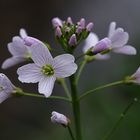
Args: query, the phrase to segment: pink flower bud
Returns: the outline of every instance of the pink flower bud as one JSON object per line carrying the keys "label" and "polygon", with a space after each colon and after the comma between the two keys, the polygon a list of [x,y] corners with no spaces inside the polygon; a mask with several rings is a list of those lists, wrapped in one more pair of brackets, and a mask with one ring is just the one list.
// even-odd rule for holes
{"label": "pink flower bud", "polygon": [[52,24],[54,28],[58,27],[58,26],[62,27],[62,23],[61,19],[60,19],[57,17],[56,17],[52,19]]}
{"label": "pink flower bud", "polygon": [[93,28],[93,23],[91,22],[86,26],[86,30],[89,32],[91,32]]}
{"label": "pink flower bud", "polygon": [[64,115],[54,111],[52,113],[51,119],[52,123],[59,124],[65,126],[65,127],[68,126],[69,122],[69,119]]}
{"label": "pink flower bud", "polygon": [[73,23],[71,17],[68,17],[67,20],[67,24],[68,24],[72,25]]}
{"label": "pink flower bud", "polygon": [[69,43],[70,46],[74,46],[77,45],[77,39],[75,34],[73,34],[70,38],[68,43]]}
{"label": "pink flower bud", "polygon": [[85,27],[85,19],[83,18],[82,17],[78,23],[79,27],[80,25],[83,30]]}
{"label": "pink flower bud", "polygon": [[76,33],[79,34],[81,33],[83,29],[82,28],[81,26],[78,26],[76,30]]}
{"label": "pink flower bud", "polygon": [[106,38],[105,38],[101,40],[94,46],[96,47],[93,47],[93,53],[95,54],[100,53],[107,50],[111,47],[111,43],[110,39]]}
{"label": "pink flower bud", "polygon": [[61,29],[58,25],[58,27],[56,27],[55,32],[55,36],[60,38],[62,35]]}

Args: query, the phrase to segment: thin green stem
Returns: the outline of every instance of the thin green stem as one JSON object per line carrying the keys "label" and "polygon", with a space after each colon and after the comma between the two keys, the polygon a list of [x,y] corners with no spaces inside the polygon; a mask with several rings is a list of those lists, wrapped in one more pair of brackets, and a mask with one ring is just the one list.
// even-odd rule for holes
{"label": "thin green stem", "polygon": [[70,78],[71,91],[72,99],[72,104],[74,116],[75,123],[76,135],[76,140],[82,140],[81,124],[80,109],[80,104],[78,100],[77,86],[76,83],[75,75],[72,75]]}
{"label": "thin green stem", "polygon": [[[16,91],[15,95],[16,94],[18,96],[27,96],[41,98],[46,98],[46,97],[45,96],[32,93],[28,93],[21,91]],[[57,96],[50,96],[49,98],[48,96],[47,99],[55,99],[62,100],[67,102],[71,102],[71,100],[65,97]]]}
{"label": "thin green stem", "polygon": [[72,140],[75,140],[74,136],[71,129],[69,125],[67,127]]}
{"label": "thin green stem", "polygon": [[76,85],[78,83],[80,76],[84,68],[87,63],[86,59],[82,61],[78,70],[78,72],[76,78]]}
{"label": "thin green stem", "polygon": [[108,140],[116,130],[119,126],[120,124],[124,119],[130,109],[134,104],[134,103],[138,101],[138,99],[136,98],[134,98],[133,101],[132,100],[120,115],[119,119],[117,120],[115,124],[103,138],[102,140]]}
{"label": "thin green stem", "polygon": [[81,58],[85,56],[87,54],[82,54],[76,58],[75,61],[77,61]]}
{"label": "thin green stem", "polygon": [[123,79],[122,81],[119,81],[111,83],[101,86],[98,87],[90,90],[84,93],[80,96],[78,100],[80,100],[84,99],[84,98],[92,93],[96,92],[96,91],[110,87],[119,85],[124,83]]}
{"label": "thin green stem", "polygon": [[71,96],[68,88],[66,83],[65,79],[61,79],[60,82],[62,86],[63,87],[66,94],[69,99],[71,99]]}

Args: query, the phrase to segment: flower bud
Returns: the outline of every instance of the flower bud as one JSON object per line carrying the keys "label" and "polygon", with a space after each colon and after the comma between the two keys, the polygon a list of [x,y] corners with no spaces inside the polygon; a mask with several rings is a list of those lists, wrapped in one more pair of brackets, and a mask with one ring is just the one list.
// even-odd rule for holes
{"label": "flower bud", "polygon": [[67,20],[67,24],[72,25],[73,23],[71,17],[68,17]]}
{"label": "flower bud", "polygon": [[25,43],[25,45],[30,46],[37,43],[41,43],[41,44],[43,43],[39,40],[35,38],[27,36],[27,37],[23,39]]}
{"label": "flower bud", "polygon": [[91,32],[93,28],[93,23],[91,22],[86,26],[86,30],[89,32]]}
{"label": "flower bud", "polygon": [[76,33],[79,34],[81,33],[83,29],[82,28],[81,26],[78,26],[76,30]]}
{"label": "flower bud", "polygon": [[28,36],[28,35],[25,29],[21,28],[19,33],[22,39],[23,39]]}
{"label": "flower bud", "polygon": [[77,44],[77,39],[75,34],[73,34],[70,38],[68,43],[69,43],[70,46],[76,46]]}
{"label": "flower bud", "polygon": [[52,123],[63,125],[65,127],[67,127],[70,121],[69,120],[66,116],[57,112],[53,111],[52,114],[51,119]]}
{"label": "flower bud", "polygon": [[54,28],[58,27],[58,26],[62,27],[62,21],[57,17],[56,17],[52,19],[52,24]]}
{"label": "flower bud", "polygon": [[61,29],[58,25],[58,27],[56,27],[55,32],[55,36],[60,38],[62,35]]}
{"label": "flower bud", "polygon": [[79,27],[80,25],[83,30],[85,27],[85,19],[83,18],[82,17],[78,23]]}
{"label": "flower bud", "polygon": [[94,49],[92,50],[94,54],[100,53],[107,50],[111,47],[111,43],[110,39],[106,38],[105,38],[101,40],[95,45],[96,46],[92,48]]}

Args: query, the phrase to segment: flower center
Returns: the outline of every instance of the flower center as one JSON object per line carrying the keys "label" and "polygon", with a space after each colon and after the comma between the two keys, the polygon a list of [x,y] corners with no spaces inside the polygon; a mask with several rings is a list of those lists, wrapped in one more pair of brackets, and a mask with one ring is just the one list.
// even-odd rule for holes
{"label": "flower center", "polygon": [[54,70],[52,66],[50,65],[45,65],[41,68],[43,69],[41,70],[43,74],[47,75],[48,76],[52,76],[54,74]]}
{"label": "flower center", "polygon": [[31,53],[27,52],[24,57],[26,58],[24,59],[30,60],[31,58]]}

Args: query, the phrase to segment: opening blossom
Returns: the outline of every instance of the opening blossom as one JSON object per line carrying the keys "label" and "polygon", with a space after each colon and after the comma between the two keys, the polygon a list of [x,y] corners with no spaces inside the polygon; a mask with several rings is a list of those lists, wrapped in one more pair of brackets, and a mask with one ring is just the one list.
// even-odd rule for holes
{"label": "opening blossom", "polygon": [[132,83],[136,83],[136,84],[140,85],[140,66],[132,76],[130,76],[130,80]]}
{"label": "opening blossom", "polygon": [[123,30],[125,29],[120,28],[116,28],[116,22],[111,22],[109,28],[108,38],[111,40],[112,44],[112,51],[116,53],[119,53],[129,55],[136,55],[136,50],[133,46],[127,45],[126,45],[128,41],[129,37],[129,34],[128,33]]}
{"label": "opening blossom", "polygon": [[15,88],[15,87],[8,78],[7,76],[2,73],[0,73],[0,103],[1,103],[7,99],[7,98],[11,97],[13,92]]}
{"label": "opening blossom", "polygon": [[68,77],[75,73],[77,69],[77,65],[74,62],[75,58],[71,55],[69,54],[65,54],[57,56],[54,58],[53,58],[48,49],[43,43],[37,43],[39,44],[35,44],[30,47],[30,51],[31,53],[32,59],[34,62],[35,63],[28,64],[21,67],[17,70],[18,75],[19,75],[18,79],[22,82],[29,83],[35,83],[39,82],[38,88],[39,92],[39,93],[43,94],[47,97],[49,97],[51,95],[54,85],[56,78],[63,78]]}
{"label": "opening blossom", "polygon": [[51,119],[52,123],[59,124],[65,126],[65,127],[68,126],[69,122],[70,122],[68,118],[64,115],[55,111],[53,111],[52,114]]}
{"label": "opening blossom", "polygon": [[[91,49],[91,52],[93,49],[93,55],[94,53],[94,49],[95,49],[96,53],[98,49],[98,52],[103,51],[109,48],[111,44],[110,40],[105,38],[104,40],[99,41],[99,38],[98,37],[95,33],[91,32],[85,41],[85,45],[83,47],[83,52],[86,53]],[[94,54],[94,59],[99,60],[106,60],[110,58],[111,57],[107,54],[103,54],[97,53],[95,56]]]}
{"label": "opening blossom", "polygon": [[23,38],[21,37],[26,37],[27,35],[25,30],[21,29],[20,32],[20,36],[17,36],[13,37],[12,42],[11,41],[8,45],[8,50],[11,54],[13,56],[9,58],[4,61],[2,65],[2,69],[6,69],[15,65],[22,62],[26,61],[28,56],[27,53],[28,55],[28,50],[24,43]]}
{"label": "opening blossom", "polygon": [[11,41],[8,45],[8,49],[12,56],[12,57],[9,58],[4,61],[2,65],[2,69],[6,69],[22,62],[26,61],[31,58],[29,48],[32,44],[40,43],[42,42],[37,39],[29,36],[28,36],[25,30],[24,29],[20,29],[20,36],[17,36],[13,37],[12,42]]}

